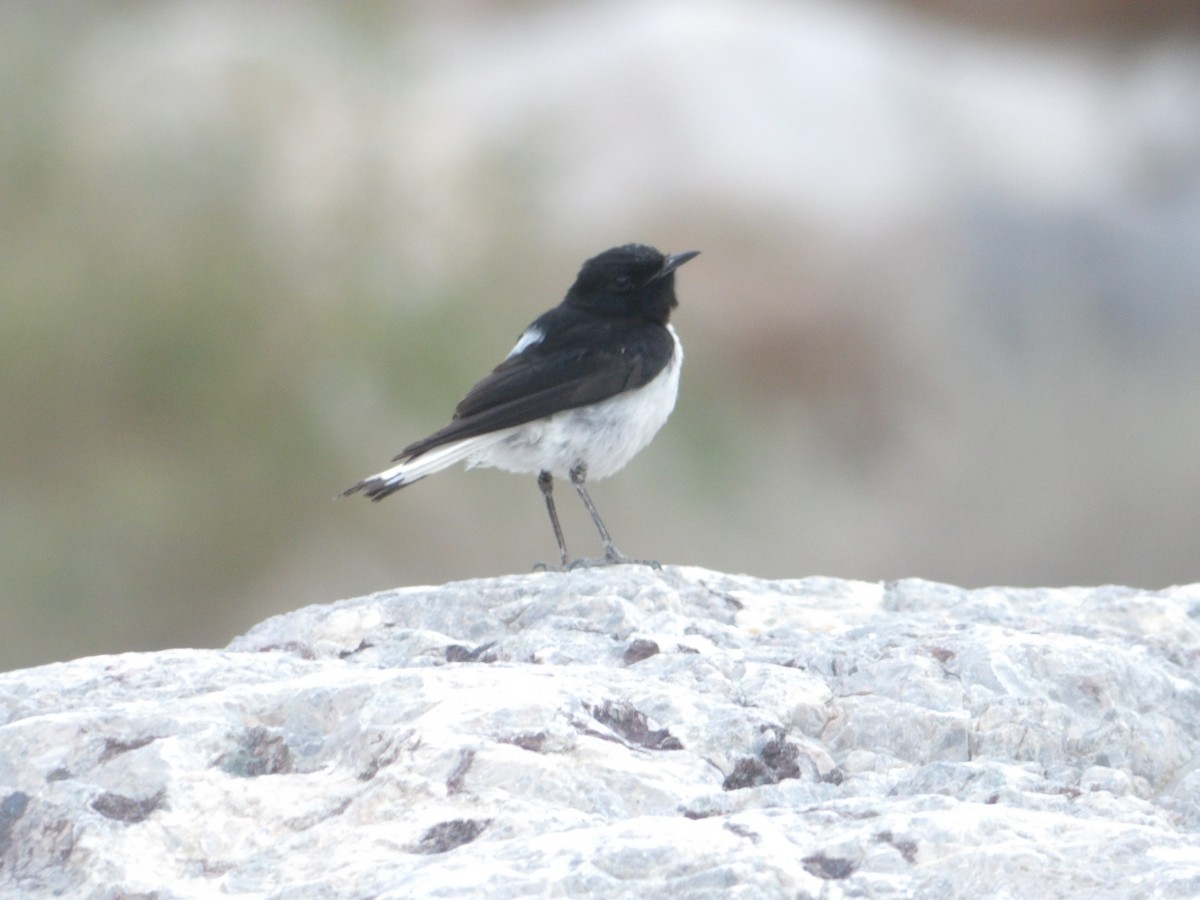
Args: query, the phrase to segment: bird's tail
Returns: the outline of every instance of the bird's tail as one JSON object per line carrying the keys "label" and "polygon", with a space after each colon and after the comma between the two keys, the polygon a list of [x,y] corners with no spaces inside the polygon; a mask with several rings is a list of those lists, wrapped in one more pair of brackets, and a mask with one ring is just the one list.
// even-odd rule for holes
{"label": "bird's tail", "polygon": [[390,468],[366,478],[342,492],[340,496],[346,496],[361,492],[372,500],[377,502],[406,486],[466,459],[502,437],[504,433],[492,433],[468,438],[433,448],[417,456],[405,459]]}

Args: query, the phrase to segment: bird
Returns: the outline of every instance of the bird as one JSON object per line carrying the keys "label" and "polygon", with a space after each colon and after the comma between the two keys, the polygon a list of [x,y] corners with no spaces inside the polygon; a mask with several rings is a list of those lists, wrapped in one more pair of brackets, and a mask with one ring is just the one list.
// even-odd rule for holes
{"label": "bird", "polygon": [[[700,252],[693,250],[667,255],[647,245],[633,243],[611,248],[585,261],[560,304],[537,317],[522,333],[504,360],[464,395],[447,426],[407,446],[391,460],[396,464],[347,488],[341,496],[361,493],[375,502],[456,463],[535,475],[555,535],[561,566],[539,564],[536,568],[565,570],[585,566],[638,563],[659,567],[655,561],[632,559],[618,552],[584,484],[615,474],[651,441],[675,408],[684,349],[669,319],[677,303],[674,272]],[[595,525],[604,548],[603,558],[571,560],[553,498],[554,478],[570,481]]]}

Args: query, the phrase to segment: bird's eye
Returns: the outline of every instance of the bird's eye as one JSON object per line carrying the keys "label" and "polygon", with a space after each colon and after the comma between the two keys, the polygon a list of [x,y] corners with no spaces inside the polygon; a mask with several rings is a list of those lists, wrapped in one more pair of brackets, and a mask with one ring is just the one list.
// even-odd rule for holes
{"label": "bird's eye", "polygon": [[627,275],[618,275],[614,280],[614,285],[618,291],[625,291],[631,289],[633,282],[631,276]]}

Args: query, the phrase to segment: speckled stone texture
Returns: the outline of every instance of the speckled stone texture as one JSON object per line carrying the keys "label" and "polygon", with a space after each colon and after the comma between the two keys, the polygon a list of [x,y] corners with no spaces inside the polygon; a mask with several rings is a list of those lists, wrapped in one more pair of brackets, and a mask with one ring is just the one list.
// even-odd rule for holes
{"label": "speckled stone texture", "polygon": [[1123,588],[964,590],[918,580],[876,584],[817,578],[775,582],[690,568],[621,566],[402,589],[305,609],[266,621],[222,651],[182,650],[91,658],[0,675],[0,892],[5,896],[157,896],[371,897],[458,896],[724,897],[869,896],[1200,897],[1200,584],[1151,593]]}

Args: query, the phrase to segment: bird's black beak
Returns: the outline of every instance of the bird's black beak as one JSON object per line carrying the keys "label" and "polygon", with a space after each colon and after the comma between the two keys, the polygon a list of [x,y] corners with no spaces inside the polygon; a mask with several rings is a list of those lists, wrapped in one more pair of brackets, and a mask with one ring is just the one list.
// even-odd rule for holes
{"label": "bird's black beak", "polygon": [[700,251],[685,251],[680,253],[675,254],[665,257],[662,268],[649,280],[654,281],[666,277],[676,270],[681,265],[699,255]]}

